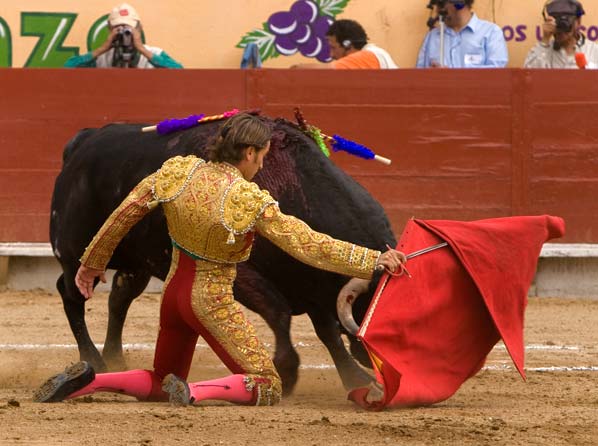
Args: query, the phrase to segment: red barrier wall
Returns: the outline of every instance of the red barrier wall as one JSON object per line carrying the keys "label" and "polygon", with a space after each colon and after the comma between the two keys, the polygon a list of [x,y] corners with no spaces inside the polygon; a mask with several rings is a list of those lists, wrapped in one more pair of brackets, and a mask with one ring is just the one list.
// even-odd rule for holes
{"label": "red barrier wall", "polygon": [[265,113],[292,118],[295,105],[301,107],[307,119],[329,133],[335,133],[359,142],[394,161],[391,167],[337,153],[332,158],[373,193],[387,211],[398,235],[407,218],[475,219],[499,216],[548,213],[564,217],[567,223],[566,242],[598,243],[594,198],[598,195],[598,125],[598,84],[595,72],[536,70],[401,70],[389,71],[259,70],[134,70],[0,69],[0,241],[47,241],[49,209],[54,178],[60,169],[63,146],[78,129],[122,121],[154,123],[167,117],[183,117],[193,113],[215,114],[231,108],[261,108]]}

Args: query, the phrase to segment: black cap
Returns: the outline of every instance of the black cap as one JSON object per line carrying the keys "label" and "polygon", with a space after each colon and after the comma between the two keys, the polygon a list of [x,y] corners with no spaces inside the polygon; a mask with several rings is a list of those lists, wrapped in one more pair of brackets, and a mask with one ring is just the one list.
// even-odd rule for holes
{"label": "black cap", "polygon": [[570,15],[580,17],[585,14],[585,12],[581,3],[575,0],[554,0],[546,5],[546,11],[550,16],[559,15]]}

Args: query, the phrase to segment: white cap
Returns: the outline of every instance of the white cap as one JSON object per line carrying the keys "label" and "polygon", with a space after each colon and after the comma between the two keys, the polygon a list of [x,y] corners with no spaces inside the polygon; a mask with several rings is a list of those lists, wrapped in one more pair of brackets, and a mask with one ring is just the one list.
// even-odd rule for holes
{"label": "white cap", "polygon": [[127,3],[123,3],[113,9],[109,15],[108,20],[109,25],[113,27],[121,25],[131,26],[129,27],[135,28],[140,20],[139,16],[134,8]]}

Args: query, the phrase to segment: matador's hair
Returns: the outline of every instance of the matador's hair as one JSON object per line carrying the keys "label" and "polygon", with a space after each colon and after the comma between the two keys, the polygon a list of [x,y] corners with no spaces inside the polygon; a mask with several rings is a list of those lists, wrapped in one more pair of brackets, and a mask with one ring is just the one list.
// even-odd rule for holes
{"label": "matador's hair", "polygon": [[232,164],[236,164],[243,159],[244,150],[249,147],[254,147],[258,152],[266,147],[272,136],[272,132],[270,126],[263,121],[260,117],[246,113],[240,113],[228,119],[220,128],[213,142],[206,149],[207,158],[211,161],[220,162],[227,162]]}

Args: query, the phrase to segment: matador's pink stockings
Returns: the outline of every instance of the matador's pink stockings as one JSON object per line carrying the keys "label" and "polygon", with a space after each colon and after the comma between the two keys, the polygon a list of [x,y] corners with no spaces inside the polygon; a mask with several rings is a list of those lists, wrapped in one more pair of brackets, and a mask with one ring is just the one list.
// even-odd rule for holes
{"label": "matador's pink stockings", "polygon": [[168,396],[161,388],[161,379],[153,372],[146,370],[133,370],[122,372],[96,374],[95,378],[90,384],[68,396],[69,399],[99,392],[114,392],[124,394],[135,397],[139,400],[146,401],[163,401],[168,400]]}
{"label": "matador's pink stockings", "polygon": [[197,382],[188,384],[190,391],[190,396],[196,402],[206,400],[222,400],[238,404],[247,404],[253,401],[253,392],[248,390],[244,381],[245,376],[241,374],[236,374],[227,377],[206,381]]}
{"label": "matador's pink stockings", "polygon": [[[139,400],[163,401],[168,400],[168,395],[161,390],[161,381],[156,374],[146,370],[132,370],[127,372],[105,373],[97,374],[94,380],[86,386],[68,396],[69,399],[99,392],[112,392],[124,394],[135,397]],[[189,383],[190,396],[194,401],[213,400],[222,400],[238,404],[247,404],[253,401],[253,392],[248,390],[244,381],[245,375],[237,374],[226,377],[212,380]]]}

